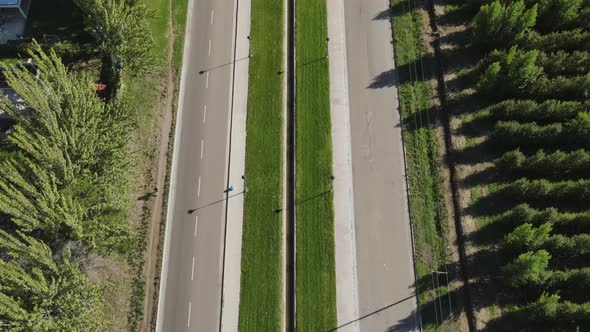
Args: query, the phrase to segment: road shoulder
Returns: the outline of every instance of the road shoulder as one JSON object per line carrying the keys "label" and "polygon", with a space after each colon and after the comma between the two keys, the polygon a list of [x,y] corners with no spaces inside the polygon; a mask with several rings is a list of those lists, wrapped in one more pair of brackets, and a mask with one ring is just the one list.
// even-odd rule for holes
{"label": "road shoulder", "polygon": [[[249,70],[249,44],[251,9],[251,0],[240,0],[237,9],[237,24],[235,40],[235,59],[243,59],[234,63],[235,76],[231,132],[231,141],[229,179],[229,183],[245,193],[246,189],[246,182],[241,178],[245,173],[246,128]],[[224,266],[221,331],[238,331],[240,294],[241,261],[243,225],[243,195],[237,195],[228,200]]]}
{"label": "road shoulder", "polygon": [[334,189],[334,228],[336,263],[336,278],[337,320],[340,331],[358,331],[358,300],[356,254],[356,245],[354,217],[354,207],[352,173],[349,97],[348,92],[348,78],[346,54],[346,42],[344,10],[343,0],[328,0],[329,61],[330,84],[330,96],[332,128]]}

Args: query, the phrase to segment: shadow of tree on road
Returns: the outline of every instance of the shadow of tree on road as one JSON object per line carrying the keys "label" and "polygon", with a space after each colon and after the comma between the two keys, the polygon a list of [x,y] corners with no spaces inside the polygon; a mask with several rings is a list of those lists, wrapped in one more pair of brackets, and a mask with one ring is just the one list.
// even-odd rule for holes
{"label": "shadow of tree on road", "polygon": [[380,74],[376,77],[374,78],[372,83],[368,86],[368,88],[373,89],[377,89],[391,87],[396,86],[398,83],[398,77],[397,70],[395,69],[391,69]]}

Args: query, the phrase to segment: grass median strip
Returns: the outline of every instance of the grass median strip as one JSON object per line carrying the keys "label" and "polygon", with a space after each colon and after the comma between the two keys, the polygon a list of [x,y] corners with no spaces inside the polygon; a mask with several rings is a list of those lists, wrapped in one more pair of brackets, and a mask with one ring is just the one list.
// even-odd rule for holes
{"label": "grass median strip", "polygon": [[333,193],[331,192],[332,158],[330,106],[329,93],[329,75],[327,53],[327,9],[326,2],[322,0],[297,0],[296,5],[296,16],[297,116],[296,159],[297,183],[296,270],[296,323],[299,331],[327,331],[336,327],[336,302]]}
{"label": "grass median strip", "polygon": [[283,70],[283,9],[283,1],[251,0],[251,51],[247,125],[246,158],[246,173],[249,190],[245,197],[242,254],[242,267],[239,324],[239,331],[279,331],[282,327],[282,226],[282,214],[276,211],[282,206],[283,132],[283,75],[279,72]]}

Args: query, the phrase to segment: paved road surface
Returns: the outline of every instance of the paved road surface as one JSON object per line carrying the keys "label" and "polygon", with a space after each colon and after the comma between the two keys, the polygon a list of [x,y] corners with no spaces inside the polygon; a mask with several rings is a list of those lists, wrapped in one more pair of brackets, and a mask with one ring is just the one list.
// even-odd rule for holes
{"label": "paved road surface", "polygon": [[410,230],[407,206],[401,133],[394,68],[391,28],[387,0],[344,0],[348,71],[354,198],[354,213],[356,228],[356,240],[360,329],[364,331],[411,331],[418,330],[416,311],[417,306],[414,294],[414,276]]}
{"label": "paved road surface", "polygon": [[[171,185],[168,226],[168,248],[165,248],[163,270],[164,268],[158,319],[158,331],[219,331],[220,322],[225,214],[224,192],[227,182],[228,143],[232,72],[230,64],[233,56],[233,38],[235,26],[235,0],[193,0],[189,9],[190,25],[187,35],[181,91],[179,117],[177,125],[182,127],[176,137],[175,158]],[[236,193],[241,192],[241,183],[236,185]],[[191,215],[186,211],[199,208]]]}

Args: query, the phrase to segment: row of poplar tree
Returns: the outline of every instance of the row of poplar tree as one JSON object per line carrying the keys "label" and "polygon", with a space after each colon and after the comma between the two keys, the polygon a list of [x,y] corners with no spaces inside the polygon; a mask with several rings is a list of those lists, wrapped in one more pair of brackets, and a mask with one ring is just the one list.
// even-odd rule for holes
{"label": "row of poplar tree", "polygon": [[[96,96],[96,84],[86,74],[70,71],[56,54],[33,42],[29,53],[40,74],[34,75],[24,67],[10,66],[5,69],[8,84],[22,97],[28,108],[2,98],[0,107],[12,117],[14,124],[1,147],[0,158],[0,331],[102,331],[106,329],[105,304],[102,296],[107,285],[90,283],[80,267],[79,260],[92,251],[107,255],[116,252],[124,254],[130,250],[130,230],[128,224],[130,152],[129,139],[132,131],[131,108],[123,96],[114,100],[104,100]],[[96,46],[103,56],[125,63],[125,70],[135,73],[148,69],[150,63],[151,43],[148,20],[150,13],[141,2],[128,0],[76,0],[77,4],[86,16],[88,29],[96,39]]]}
{"label": "row of poplar tree", "polygon": [[480,98],[490,105],[477,113],[475,118],[491,126],[487,142],[489,147],[501,156],[494,161],[498,181],[490,186],[489,201],[508,203],[509,209],[488,219],[490,223],[501,224],[505,232],[503,238],[496,239],[503,268],[494,275],[509,287],[513,302],[505,307],[504,318],[510,320],[511,329],[537,331],[586,329],[590,327],[590,153],[590,0],[532,0],[496,1],[481,5],[472,20],[473,37],[472,45],[483,57],[477,66],[478,80],[475,89]]}

